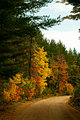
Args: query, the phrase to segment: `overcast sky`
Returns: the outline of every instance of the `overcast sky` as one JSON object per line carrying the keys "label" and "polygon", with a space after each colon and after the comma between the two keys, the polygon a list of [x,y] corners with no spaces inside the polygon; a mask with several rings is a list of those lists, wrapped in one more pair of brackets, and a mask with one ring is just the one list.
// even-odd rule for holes
{"label": "overcast sky", "polygon": [[[80,20],[74,21],[76,20],[64,20],[60,25],[52,26],[54,27],[47,29],[49,30],[42,30],[42,32],[45,38],[50,39],[48,40],[54,39],[57,43],[60,39],[65,46],[68,51],[71,47],[71,49],[76,48],[77,51],[80,52],[80,42],[79,38],[80,34],[78,30],[80,27]],[[72,11],[73,6],[71,5],[66,5],[62,3],[57,3],[53,2],[49,4],[48,5],[48,6],[44,8],[42,8],[38,14],[43,15],[50,15],[51,18],[57,18],[60,14],[61,16],[62,17],[63,17],[70,14],[71,9]]]}

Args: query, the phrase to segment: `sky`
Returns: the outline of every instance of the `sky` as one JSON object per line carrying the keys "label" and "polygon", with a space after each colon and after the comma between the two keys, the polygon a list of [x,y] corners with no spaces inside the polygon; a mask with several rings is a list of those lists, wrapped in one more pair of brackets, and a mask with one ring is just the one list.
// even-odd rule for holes
{"label": "sky", "polygon": [[[53,39],[57,42],[60,40],[65,46],[68,51],[71,47],[72,50],[75,48],[77,51],[78,52],[80,53],[80,41],[79,36],[80,38],[80,34],[78,30],[79,28],[80,30],[80,20],[66,20],[68,19],[64,20],[64,21],[59,24],[61,25],[52,26],[54,27],[47,29],[49,30],[42,30],[42,34],[44,35],[44,38],[46,38],[50,40]],[[51,2],[53,3],[49,3],[48,6],[45,7],[41,9],[39,13],[37,14],[40,15],[48,15],[52,18],[57,18],[60,14],[61,18],[67,15],[69,15],[71,10],[72,10],[73,6],[69,4],[69,5],[64,4],[66,3],[59,3]]]}

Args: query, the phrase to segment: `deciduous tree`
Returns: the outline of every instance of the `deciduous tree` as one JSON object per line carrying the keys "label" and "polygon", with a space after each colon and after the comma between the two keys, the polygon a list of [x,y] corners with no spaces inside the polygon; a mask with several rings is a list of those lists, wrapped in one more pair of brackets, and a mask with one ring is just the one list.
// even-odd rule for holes
{"label": "deciduous tree", "polygon": [[68,75],[68,71],[67,73],[68,66],[65,60],[64,59],[64,58],[62,55],[58,56],[57,61],[55,61],[53,60],[51,64],[52,71],[52,75],[53,77],[51,81],[53,85],[53,82],[56,83],[56,88],[57,92],[62,93],[66,92],[65,91],[66,84],[68,80],[69,76]]}
{"label": "deciduous tree", "polygon": [[48,64],[48,58],[46,57],[47,53],[45,51],[44,53],[44,48],[42,47],[43,48],[37,47],[37,49],[34,48],[34,50],[33,57],[31,61],[32,61],[31,64],[32,64],[32,68],[31,75],[33,79],[34,79],[36,84],[40,91],[39,91],[41,95],[43,91],[44,90],[46,85],[47,85],[46,80],[46,78],[50,75],[50,71],[51,72],[49,67]]}

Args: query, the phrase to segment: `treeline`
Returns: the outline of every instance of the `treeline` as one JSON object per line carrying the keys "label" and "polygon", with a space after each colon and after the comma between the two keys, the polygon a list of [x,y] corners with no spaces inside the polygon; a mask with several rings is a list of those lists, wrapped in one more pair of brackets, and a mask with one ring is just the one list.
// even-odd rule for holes
{"label": "treeline", "polygon": [[[41,9],[41,8],[46,6],[46,4],[51,3],[53,0],[8,0],[1,0],[0,3],[0,99],[0,103],[4,102],[17,101],[24,98],[29,99],[33,98],[31,97],[33,96],[37,96],[43,92],[43,89],[45,86],[46,85],[45,80],[46,74],[44,77],[42,70],[46,68],[49,69],[48,66],[48,61],[45,55],[43,54],[47,55],[46,54],[42,48],[37,47],[36,41],[40,40],[38,36],[39,36],[38,31],[40,31],[40,28],[45,29],[48,27],[50,27],[60,22],[60,18],[52,19],[48,16],[39,16],[35,14]],[[41,65],[37,67],[36,62],[38,65],[39,61],[36,60],[35,53],[34,51],[39,52],[37,51],[41,51],[44,58],[42,61],[42,65]],[[37,80],[35,80],[35,76],[42,81],[40,82]],[[40,72],[39,70],[34,72],[34,69],[39,69],[40,67]],[[43,63],[45,63],[45,67],[41,68],[43,65]],[[34,74],[32,74],[33,71]],[[38,74],[38,76],[35,75]],[[40,84],[40,85],[37,84],[41,83]],[[37,39],[34,38],[36,37]],[[42,56],[40,59],[41,60]],[[37,72],[39,71],[40,73]],[[35,40],[35,44],[34,42]]]}
{"label": "treeline", "polygon": [[[7,59],[5,60],[6,62],[3,61],[3,68],[5,68],[0,71],[3,72],[3,73],[1,77],[1,87],[2,97],[3,101],[8,101],[6,102],[14,101],[18,101],[23,99],[30,100],[33,98],[38,97],[49,94],[60,95],[66,95],[73,94],[73,92],[74,88],[79,86],[80,84],[80,53],[76,53],[78,52],[74,49],[72,52],[71,48],[68,52],[66,49],[64,45],[63,45],[60,40],[57,44],[54,39],[50,41],[44,38],[40,30],[36,32],[36,36],[35,36],[31,38],[30,37],[29,35],[22,39],[25,39],[26,41],[26,46],[25,43],[21,45],[24,45],[25,47],[25,51],[23,46],[23,49],[20,45],[18,50],[17,42],[16,44],[16,49],[15,50],[15,46],[13,48],[15,51],[17,48],[17,50],[24,51],[22,55],[19,55],[19,54],[14,57],[14,59],[6,57]],[[14,54],[15,53],[10,51],[12,56],[12,54]],[[30,42],[30,38],[32,41],[33,42]],[[13,41],[12,39],[11,42]],[[12,45],[11,48],[13,45],[12,43]],[[8,64],[7,62],[8,60]]]}
{"label": "treeline", "polygon": [[40,8],[44,6],[48,3],[52,2],[52,0],[44,0],[46,1],[40,0],[24,0],[13,0],[1,0],[0,3],[0,9],[1,7],[0,13],[1,17],[0,28],[1,26],[0,33],[1,37],[0,44],[0,94],[1,100],[0,98],[0,103],[8,102],[24,100],[30,100],[34,98],[49,94],[59,95],[72,94],[75,87],[80,85],[80,53],[77,53],[75,49],[72,52],[71,48],[68,52],[65,47],[60,41],[57,43],[53,40],[50,41],[44,38],[40,30],[40,28],[47,29],[45,28],[50,27],[60,22],[60,18],[55,19],[51,19],[47,16],[36,16],[34,15]]}
{"label": "treeline", "polygon": [[68,70],[67,68],[70,77],[69,80],[69,81],[74,87],[79,84],[80,84],[80,53],[77,53],[77,52],[75,48],[73,50],[69,49],[71,50],[67,51],[65,45],[63,45],[63,42],[62,44],[60,40],[57,44],[55,41],[56,40],[53,40],[49,41],[45,39],[44,38],[43,43],[40,43],[44,46],[44,50],[47,51],[48,55],[47,56],[49,59],[50,65],[52,60],[58,61],[57,60],[58,56],[63,56],[65,61],[66,61],[66,62],[68,66]]}

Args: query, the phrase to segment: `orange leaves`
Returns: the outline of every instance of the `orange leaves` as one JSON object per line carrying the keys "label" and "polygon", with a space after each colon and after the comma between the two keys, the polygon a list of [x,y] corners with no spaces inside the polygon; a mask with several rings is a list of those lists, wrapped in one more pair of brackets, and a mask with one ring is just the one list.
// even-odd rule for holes
{"label": "orange leaves", "polygon": [[67,61],[65,61],[63,56],[58,56],[58,68],[59,74],[58,72],[59,84],[59,91],[60,93],[64,93],[65,91],[66,84],[69,77],[68,75],[67,68],[68,70],[68,66],[66,62]]}
{"label": "orange leaves", "polygon": [[36,81],[35,83],[40,84],[40,81]]}
{"label": "orange leaves", "polygon": [[25,92],[21,89],[23,88],[19,88],[21,87],[16,85],[13,86],[12,84],[10,91],[11,92],[10,95],[10,100],[12,101],[16,101],[16,102],[20,100],[21,99],[21,95],[25,94],[23,93]]}
{"label": "orange leaves", "polygon": [[[55,81],[59,80],[60,84],[62,84],[60,83],[64,81],[60,81],[63,80],[62,77],[61,79],[59,78],[63,75],[66,74],[67,77],[67,75],[65,69],[66,67],[67,69],[66,64],[63,64],[63,60],[62,62],[60,58],[58,61],[60,62],[55,62],[55,61],[51,64],[51,68],[49,68],[48,63],[48,58],[46,57],[47,53],[45,52],[43,46],[42,48],[39,47],[35,48],[34,47],[33,54],[31,60],[31,77],[30,81],[28,78],[25,78],[24,80],[22,72],[21,74],[19,73],[15,74],[15,76],[13,76],[13,77],[9,79],[9,86],[8,90],[6,90],[4,91],[4,95],[6,95],[6,99],[12,101],[18,101],[23,98],[25,98],[29,100],[35,95],[39,95],[43,93],[43,91],[47,85],[46,78],[50,76],[51,74],[51,70],[52,68],[53,79],[55,79]],[[65,87],[61,86],[59,86],[63,89]],[[63,77],[65,81],[66,78],[63,76]],[[64,66],[64,70],[63,68]],[[60,75],[61,75],[60,77],[59,76]]]}
{"label": "orange leaves", "polygon": [[[58,56],[56,62],[54,59],[52,62],[50,66],[52,70],[52,77],[53,75],[52,81],[56,83],[57,83],[56,89],[57,88],[58,88],[58,92],[63,93],[65,92],[65,89],[68,78],[69,78],[67,70],[68,68],[68,66],[65,60],[64,61],[64,57],[61,55],[62,56]],[[53,84],[51,81],[50,84]]]}
{"label": "orange leaves", "polygon": [[67,87],[72,90],[74,90],[74,87],[69,83],[67,83],[66,86]]}
{"label": "orange leaves", "polygon": [[21,98],[20,95],[22,94],[20,90],[18,89],[20,88],[17,89],[16,85],[12,84],[13,85],[9,84],[12,85],[7,89],[9,90],[5,90],[4,88],[4,94],[3,92],[5,102],[13,101],[17,101],[16,102]]}
{"label": "orange leaves", "polygon": [[31,88],[33,89],[26,89],[24,90],[26,99],[29,100],[31,100],[35,93],[34,92],[35,88]]}
{"label": "orange leaves", "polygon": [[61,82],[60,80],[59,87],[59,91],[60,93],[64,93],[65,91],[66,83],[65,78],[63,82],[63,79]]}

